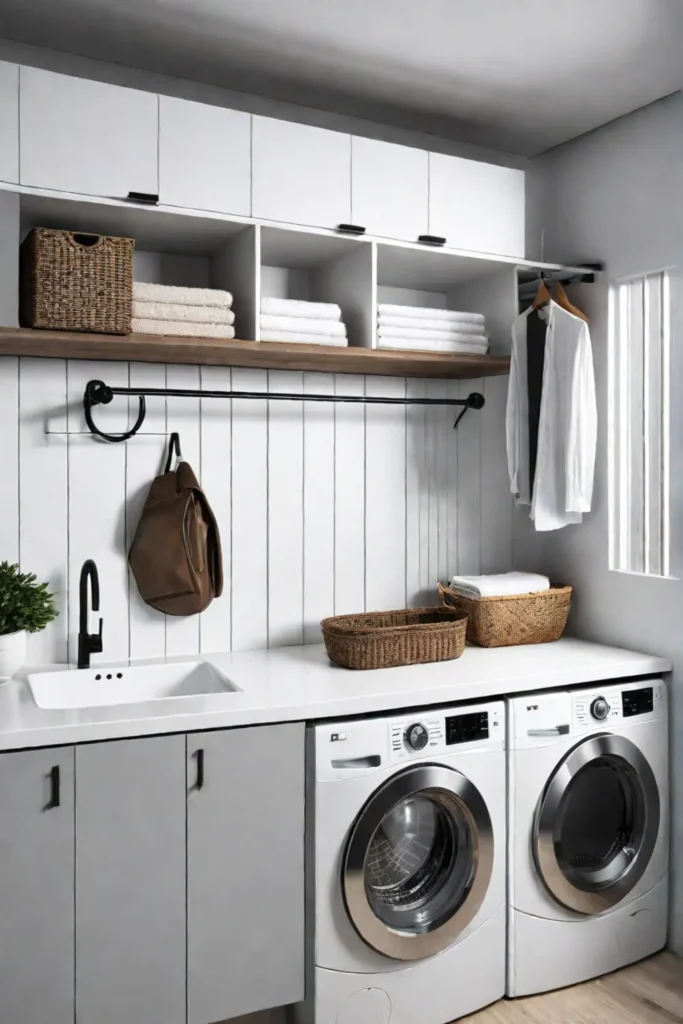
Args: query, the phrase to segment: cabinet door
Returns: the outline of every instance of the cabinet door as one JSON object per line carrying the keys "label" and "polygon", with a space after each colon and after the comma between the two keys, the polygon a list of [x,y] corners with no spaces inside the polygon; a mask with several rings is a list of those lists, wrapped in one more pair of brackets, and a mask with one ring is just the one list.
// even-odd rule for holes
{"label": "cabinet door", "polygon": [[257,218],[330,228],[350,220],[350,136],[319,128],[261,117],[254,115],[252,147],[252,215]]}
{"label": "cabinet door", "polygon": [[414,240],[428,232],[428,153],[420,150],[355,136],[352,140],[352,223],[364,226],[369,234]]}
{"label": "cabinet door", "polygon": [[81,79],[23,66],[20,70],[20,128],[21,184],[77,193],[125,199],[130,191],[158,193],[158,95]]}
{"label": "cabinet door", "polygon": [[161,95],[159,111],[159,190],[161,203],[187,208],[215,211],[249,216],[251,201],[251,116],[245,113]]}
{"label": "cabinet door", "polygon": [[185,764],[185,737],[176,735],[90,744],[76,748],[76,1016],[79,1024],[120,1024],[125,1021],[152,1024],[185,1024],[186,993]]}
{"label": "cabinet door", "polygon": [[74,1024],[74,750],[68,747],[0,754],[0,948],[0,1021],[10,1024],[48,1022],[52,1024]]}
{"label": "cabinet door", "polygon": [[304,764],[305,726],[294,723],[188,735],[188,1024],[204,1024],[302,1000],[304,996]]}
{"label": "cabinet door", "polygon": [[19,130],[18,126],[19,110],[19,69],[17,65],[0,62],[0,180],[6,182],[17,183],[19,179]]}
{"label": "cabinet door", "polygon": [[431,234],[445,236],[448,246],[485,253],[523,257],[525,250],[525,176],[524,171],[433,153],[429,155],[430,167],[429,216]]}

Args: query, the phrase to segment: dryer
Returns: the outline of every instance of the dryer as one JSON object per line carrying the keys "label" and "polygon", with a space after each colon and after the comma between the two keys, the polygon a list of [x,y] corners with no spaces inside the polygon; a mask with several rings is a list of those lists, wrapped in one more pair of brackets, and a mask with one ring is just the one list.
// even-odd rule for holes
{"label": "dryer", "polygon": [[505,985],[505,833],[505,704],[496,701],[478,705],[434,709],[387,717],[322,724],[315,728],[315,809],[309,848],[315,847],[315,946],[314,993],[307,1010],[318,1024],[445,1024],[503,996]]}
{"label": "dryer", "polygon": [[669,793],[667,690],[662,679],[563,692],[549,692],[511,699],[508,706],[509,808],[509,917],[507,994],[513,997],[571,985],[614,970],[658,951],[666,944],[668,909]]}

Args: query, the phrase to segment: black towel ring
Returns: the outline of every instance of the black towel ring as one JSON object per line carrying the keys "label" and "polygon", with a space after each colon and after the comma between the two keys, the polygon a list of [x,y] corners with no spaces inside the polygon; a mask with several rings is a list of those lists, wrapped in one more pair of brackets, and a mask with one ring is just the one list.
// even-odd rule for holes
{"label": "black towel ring", "polygon": [[119,435],[114,435],[103,432],[94,424],[91,411],[93,406],[103,404],[109,404],[113,399],[113,393],[111,388],[107,386],[101,381],[94,380],[87,383],[84,398],[84,414],[87,426],[93,434],[109,442],[119,442],[127,440],[135,435],[141,427],[146,415],[146,401],[143,395],[138,396],[139,402],[139,409],[136,421],[130,430]]}

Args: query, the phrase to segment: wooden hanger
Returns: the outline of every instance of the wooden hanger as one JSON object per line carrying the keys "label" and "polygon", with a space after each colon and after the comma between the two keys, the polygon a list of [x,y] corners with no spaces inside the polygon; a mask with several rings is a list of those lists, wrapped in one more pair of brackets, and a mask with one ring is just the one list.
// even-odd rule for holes
{"label": "wooden hanger", "polygon": [[586,322],[589,322],[587,316],[575,306],[571,302],[563,286],[560,282],[556,282],[554,290],[554,298],[558,305],[559,305],[567,311],[578,317]]}
{"label": "wooden hanger", "polygon": [[550,293],[546,285],[544,278],[542,276],[540,286],[532,303],[532,308],[537,309],[551,302],[552,298]]}

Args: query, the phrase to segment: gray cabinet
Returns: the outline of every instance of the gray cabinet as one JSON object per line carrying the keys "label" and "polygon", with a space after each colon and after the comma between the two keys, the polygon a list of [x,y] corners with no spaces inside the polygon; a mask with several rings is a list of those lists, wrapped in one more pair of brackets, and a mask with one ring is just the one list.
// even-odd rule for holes
{"label": "gray cabinet", "polygon": [[122,199],[131,191],[158,193],[158,97],[154,94],[89,80],[85,80],[30,67],[20,67],[20,184],[76,193]]}
{"label": "gray cabinet", "polygon": [[0,181],[17,183],[19,179],[19,66],[0,61]]}
{"label": "gray cabinet", "polygon": [[187,741],[188,813],[188,1024],[203,1024],[299,1001],[304,998],[304,725],[295,723],[188,735]]}
{"label": "gray cabinet", "polygon": [[[186,942],[185,929],[185,823],[185,735],[175,735],[90,744],[76,747],[76,1018],[80,1024],[120,1024],[124,1021],[151,1024],[185,1024],[186,998],[185,971]],[[53,1016],[43,1018],[53,1024]]]}
{"label": "gray cabinet", "polygon": [[74,1024],[74,749],[69,747],[0,754],[0,956],[0,1021],[6,1024]]}

